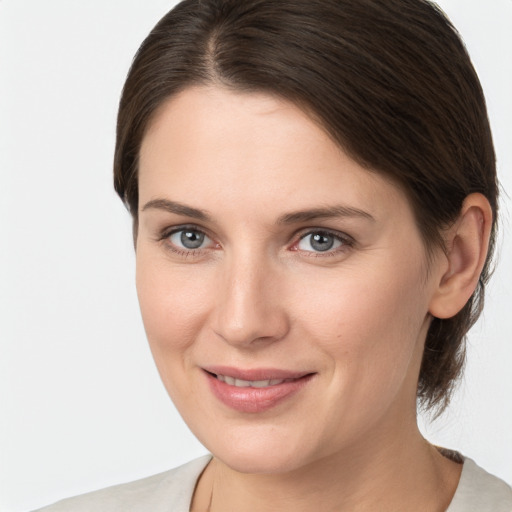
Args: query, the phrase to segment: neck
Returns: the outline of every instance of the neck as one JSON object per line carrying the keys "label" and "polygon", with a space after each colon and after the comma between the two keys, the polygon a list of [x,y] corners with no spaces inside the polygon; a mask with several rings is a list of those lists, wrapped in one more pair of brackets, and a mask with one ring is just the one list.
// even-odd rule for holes
{"label": "neck", "polygon": [[283,474],[244,474],[231,469],[215,458],[205,471],[199,483],[192,510],[215,512],[230,510],[242,510],[246,512],[273,510],[300,512],[314,510],[364,512],[368,511],[393,512],[400,510],[409,510],[434,512],[446,510],[454,493],[460,476],[461,466],[445,458],[433,447],[424,440],[417,428],[411,429],[409,425],[404,425],[392,443],[386,435],[386,428],[371,436],[365,435],[359,446],[356,442],[349,450],[323,458],[291,472]]}

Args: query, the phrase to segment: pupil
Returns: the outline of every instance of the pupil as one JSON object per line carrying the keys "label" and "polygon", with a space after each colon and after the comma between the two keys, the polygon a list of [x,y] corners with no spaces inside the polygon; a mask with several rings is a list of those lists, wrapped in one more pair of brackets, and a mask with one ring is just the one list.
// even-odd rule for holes
{"label": "pupil", "polygon": [[196,232],[190,231],[183,231],[181,235],[181,244],[188,249],[194,249],[199,248],[202,244],[204,240],[204,234]]}
{"label": "pupil", "polygon": [[332,248],[334,244],[334,239],[332,236],[317,234],[312,236],[311,242],[311,246],[318,251],[326,251]]}

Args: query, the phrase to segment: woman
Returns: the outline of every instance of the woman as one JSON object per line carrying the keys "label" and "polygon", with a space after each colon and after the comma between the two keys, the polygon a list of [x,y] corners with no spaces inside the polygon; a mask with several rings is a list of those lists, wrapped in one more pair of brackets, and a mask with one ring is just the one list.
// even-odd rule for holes
{"label": "woman", "polygon": [[165,387],[192,431],[213,455],[161,475],[66,501],[46,510],[160,510],[179,511],[344,510],[511,511],[512,489],[459,454],[431,446],[420,434],[416,420],[416,404],[442,412],[463,366],[464,337],[480,312],[494,244],[497,208],[495,159],[482,90],[463,45],[449,22],[432,4],[419,0],[313,0],[185,0],[159,22],[140,48],[127,79],[120,105],[114,170],[116,190],[132,213],[137,264],[137,289],[148,340]]}

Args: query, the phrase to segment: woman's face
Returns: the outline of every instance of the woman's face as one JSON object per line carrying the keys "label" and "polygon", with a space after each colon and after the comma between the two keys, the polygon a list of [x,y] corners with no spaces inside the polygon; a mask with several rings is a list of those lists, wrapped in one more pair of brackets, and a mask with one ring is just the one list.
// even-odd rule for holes
{"label": "woman's face", "polygon": [[392,448],[398,434],[415,425],[415,395],[424,339],[429,325],[428,310],[441,272],[435,260],[427,270],[425,250],[404,192],[378,174],[365,170],[336,146],[323,130],[294,105],[264,94],[234,93],[218,88],[189,88],[166,103],[152,122],[141,146],[139,185],[140,195],[137,246],[137,289],[146,332],[159,371],[166,388],[191,430],[212,453],[231,467],[246,472],[277,472],[295,469],[325,457],[341,455],[384,442]]}

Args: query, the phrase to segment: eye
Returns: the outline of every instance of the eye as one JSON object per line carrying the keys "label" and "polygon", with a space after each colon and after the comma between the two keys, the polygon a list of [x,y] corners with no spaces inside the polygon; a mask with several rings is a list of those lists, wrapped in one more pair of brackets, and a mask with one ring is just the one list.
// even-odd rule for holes
{"label": "eye", "polygon": [[168,240],[176,247],[180,249],[191,250],[195,250],[204,248],[212,244],[212,240],[204,233],[196,229],[190,228],[185,228],[173,232],[168,236]]}
{"label": "eye", "polygon": [[329,232],[319,231],[310,232],[301,237],[297,245],[298,250],[310,252],[326,252],[335,250],[345,245],[349,245],[348,241],[342,237]]}

